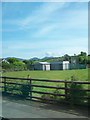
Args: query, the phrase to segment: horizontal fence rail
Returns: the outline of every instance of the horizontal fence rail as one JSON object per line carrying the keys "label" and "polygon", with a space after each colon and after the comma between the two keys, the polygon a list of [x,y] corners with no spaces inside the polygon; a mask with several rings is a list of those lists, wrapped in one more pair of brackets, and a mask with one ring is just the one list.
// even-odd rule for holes
{"label": "horizontal fence rail", "polygon": [[[10,77],[0,77],[1,78],[2,78],[6,79],[4,78],[9,79],[24,80],[26,80],[30,81],[28,80],[36,81],[49,82],[58,82],[67,83],[71,83],[72,81],[61,80],[52,80],[40,79],[27,78],[22,78]],[[87,82],[85,81],[81,82],[83,81],[73,81],[74,82],[72,83],[85,84],[90,84],[90,82],[88,80]]]}
{"label": "horizontal fence rail", "polygon": [[74,81],[58,80],[51,80],[41,79],[25,78],[8,77],[2,76],[0,81],[0,91],[2,88],[2,93],[7,94],[18,95],[22,96],[27,99],[34,100],[38,100],[44,102],[42,101],[46,102],[45,101],[51,102],[49,101],[58,102],[64,102],[68,103],[73,102],[73,103],[77,104],[78,102],[75,103],[75,100],[85,104],[90,104],[90,102],[87,101],[90,101],[90,90],[88,86],[89,84],[90,86],[90,82],[88,81]]}

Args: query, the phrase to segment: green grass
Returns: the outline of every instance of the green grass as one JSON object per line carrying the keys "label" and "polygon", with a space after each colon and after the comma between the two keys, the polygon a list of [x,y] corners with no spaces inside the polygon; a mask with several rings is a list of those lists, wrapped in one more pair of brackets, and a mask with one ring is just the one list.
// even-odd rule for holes
{"label": "green grass", "polygon": [[51,71],[23,71],[9,72],[3,73],[3,76],[16,77],[20,77],[27,78],[27,75],[30,75],[31,78],[45,79],[49,79],[52,80],[50,79],[57,80],[70,80],[71,76],[74,76],[78,79],[76,80],[83,81],[88,81],[88,69],[82,69],[78,70],[65,70]]}
{"label": "green grass", "polygon": [[[67,70],[51,71],[25,71],[9,72],[3,73],[3,76],[13,77],[17,77],[18,79],[18,77],[27,78],[27,77],[29,74],[31,78],[43,79],[52,80],[70,80],[71,78],[71,76],[76,76],[74,77],[78,79],[75,80],[80,81],[87,81],[89,80],[88,75],[88,69],[81,69],[79,70]],[[64,83],[54,83],[50,82],[46,83],[48,82],[43,82],[33,81],[32,85],[33,84],[45,85],[50,86],[57,86],[64,87]],[[46,92],[53,92],[51,93],[55,92],[55,89],[43,88],[34,87],[33,90],[37,91]],[[33,93],[33,96],[36,96],[41,97],[42,95],[35,93]],[[17,81],[13,81],[15,82],[24,83],[26,82],[24,81],[21,80]],[[64,90],[60,90],[60,93],[63,94],[66,92]],[[84,86],[82,87],[87,89],[89,87],[86,85],[82,85]],[[21,91],[14,91],[12,91],[16,93]],[[12,80],[7,79],[9,80],[7,81],[13,82]],[[9,85],[12,87],[15,85]]]}
{"label": "green grass", "polygon": [[[9,72],[3,73],[3,76],[16,77],[28,78],[27,77],[28,73],[29,74],[31,78],[45,79],[50,80],[48,79],[53,80],[70,80],[71,78],[71,76],[75,76],[76,79],[77,77],[77,81],[88,81],[88,69],[82,69],[80,70],[66,70],[52,71],[23,71],[13,72]],[[33,81],[33,84],[37,84],[42,85],[48,84],[48,86],[58,86],[56,85],[63,87],[64,87],[64,83],[57,83],[47,82],[49,83],[43,82]],[[52,91],[52,89],[39,88],[35,88],[34,86],[35,91],[36,89],[42,91],[48,91],[46,90]],[[20,80],[15,82],[22,82],[20,83],[24,82],[25,84],[25,81]],[[87,88],[87,85],[84,85],[85,88]]]}

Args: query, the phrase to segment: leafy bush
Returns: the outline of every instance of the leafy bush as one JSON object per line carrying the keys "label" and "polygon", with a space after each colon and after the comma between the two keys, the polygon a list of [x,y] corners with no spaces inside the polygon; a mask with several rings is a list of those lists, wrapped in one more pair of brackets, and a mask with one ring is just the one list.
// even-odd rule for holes
{"label": "leafy bush", "polygon": [[[83,97],[87,97],[88,95],[86,91],[84,91],[84,89],[82,85],[83,84],[78,84],[73,81],[77,81],[79,79],[77,77],[73,76],[71,76],[71,80],[72,82],[67,84],[69,85],[67,86],[70,90],[67,91],[67,103],[68,101],[71,105],[76,104],[84,104],[82,105],[86,104],[90,104],[90,101],[88,101],[84,99],[83,98]],[[58,100],[58,103],[65,102],[66,100],[64,97],[55,95],[42,95],[42,98],[50,100],[50,99],[57,100]],[[62,90],[57,88],[58,89],[56,89],[52,92],[55,94],[61,94],[62,92]],[[57,87],[59,87],[58,85]]]}
{"label": "leafy bush", "polygon": [[[41,101],[46,102],[52,100],[60,100],[61,97],[56,95],[44,94],[40,97],[44,100]],[[59,90],[58,88],[56,89],[51,93],[57,94],[61,94],[60,88]],[[58,84],[57,87],[59,87]]]}
{"label": "leafy bush", "polygon": [[30,87],[29,85],[22,84],[24,85],[21,85],[20,90],[24,98],[25,96],[25,99],[28,95],[29,97]]}
{"label": "leafy bush", "polygon": [[[58,89],[55,89],[53,93],[56,94],[61,94],[61,90],[57,88]],[[53,98],[57,100],[58,100],[62,97],[55,95],[53,95]],[[57,87],[60,87],[58,84]]]}
{"label": "leafy bush", "polygon": [[71,102],[73,104],[79,104],[84,103],[84,99],[81,99],[86,96],[87,96],[87,95],[86,91],[83,91],[83,87],[82,84],[78,84],[73,81],[77,81],[76,80],[75,76],[72,76],[71,78],[72,84],[71,82],[68,86],[69,89],[70,87],[70,90],[68,92],[69,99],[68,97],[69,102]]}

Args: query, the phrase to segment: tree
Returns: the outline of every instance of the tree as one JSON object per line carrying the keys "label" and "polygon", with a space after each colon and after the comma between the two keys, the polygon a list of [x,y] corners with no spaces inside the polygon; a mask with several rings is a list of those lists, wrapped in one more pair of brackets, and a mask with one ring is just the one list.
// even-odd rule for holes
{"label": "tree", "polygon": [[2,69],[5,70],[9,70],[11,67],[11,65],[4,61],[2,63]]}
{"label": "tree", "polygon": [[34,62],[33,60],[26,60],[22,61],[26,64],[28,70],[31,70]]}
{"label": "tree", "polygon": [[16,58],[7,58],[7,61],[11,64],[13,64],[14,62],[18,62],[20,61]]}
{"label": "tree", "polygon": [[15,62],[13,63],[14,67],[14,70],[18,71],[19,70],[25,70],[26,69],[26,65],[21,61],[17,61],[19,62]]}
{"label": "tree", "polygon": [[71,58],[68,54],[65,54],[63,58],[64,61],[70,61],[70,57]]}
{"label": "tree", "polygon": [[86,52],[82,52],[82,50],[80,55],[83,56],[87,56],[87,53]]}
{"label": "tree", "polygon": [[23,60],[23,63],[27,64],[31,61],[28,60]]}
{"label": "tree", "polygon": [[[7,60],[8,62],[3,62],[2,65],[3,69],[8,70],[10,70],[15,71],[13,70],[17,71],[22,70],[26,70],[26,66],[24,62],[21,61],[16,58],[8,58]],[[9,62],[9,64],[7,63]]]}
{"label": "tree", "polygon": [[82,52],[78,55],[79,63],[82,64],[86,64],[87,62],[87,58],[88,60],[87,55],[87,53],[86,52]]}

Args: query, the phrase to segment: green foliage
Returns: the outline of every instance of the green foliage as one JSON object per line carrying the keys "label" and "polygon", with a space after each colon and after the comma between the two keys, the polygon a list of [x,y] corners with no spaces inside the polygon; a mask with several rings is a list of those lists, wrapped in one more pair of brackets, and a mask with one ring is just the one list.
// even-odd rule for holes
{"label": "green foliage", "polygon": [[26,66],[25,63],[24,63],[21,61],[15,58],[8,58],[7,61],[9,62],[3,61],[2,64],[2,69],[4,69],[6,71],[13,71],[26,70]]}
{"label": "green foliage", "polygon": [[[30,81],[26,80],[28,81],[24,80],[26,81],[20,80],[15,81],[8,79],[3,79],[3,83],[4,82],[6,83],[2,84],[4,88],[2,90],[5,94],[10,93],[11,95],[15,95],[13,94],[18,95],[19,95],[23,98],[25,98],[29,96],[29,93],[31,89],[34,89],[30,87]],[[15,82],[14,83],[14,84],[11,83]],[[19,84],[18,85],[18,83],[19,83]]]}
{"label": "green foliage", "polygon": [[15,85],[13,85],[7,84],[6,87],[7,91],[8,91],[12,92],[13,95],[13,91],[16,89],[19,89],[19,86]]}
{"label": "green foliage", "polygon": [[18,62],[14,62],[13,64],[14,68],[14,70],[18,71],[19,70],[25,70],[25,64],[23,62],[19,61]]}
{"label": "green foliage", "polygon": [[[77,84],[76,84],[72,81],[77,81],[79,80],[77,76],[76,78],[77,74],[76,76],[74,75],[70,77],[70,79],[72,82],[70,85],[68,82],[68,88],[71,88],[71,90],[68,90],[68,96],[69,96],[67,100],[68,102],[75,104],[83,104],[85,103],[84,99],[81,99],[80,96],[82,97],[86,96],[87,98],[87,93],[82,91],[78,91],[81,89],[85,89],[84,88],[88,89],[87,88],[85,84],[84,86]],[[64,75],[69,75],[66,73],[67,71],[55,71],[57,72],[53,71],[23,71],[21,72],[8,72],[8,75],[6,72],[4,75],[6,74],[8,76],[19,77],[23,77],[27,78],[27,74],[29,78],[29,74],[31,78],[33,78],[32,75],[37,78],[41,78],[50,76],[50,80],[51,79],[55,77],[57,80],[58,78],[59,77],[63,77],[61,76]],[[19,92],[26,97],[29,95],[28,93],[30,89],[31,88],[27,85],[30,83],[26,83],[29,81],[24,81],[24,83],[23,82],[24,86],[23,84],[19,89]],[[43,90],[39,88],[35,87],[34,87],[35,89],[33,90],[44,92],[51,92],[57,94],[63,94],[64,92],[64,90],[62,90],[58,89],[58,88],[54,90],[52,89],[44,88]],[[44,99],[55,99],[59,101],[59,103],[64,101],[62,100],[65,100],[63,96],[59,96],[61,97],[54,95],[42,95],[41,97]],[[71,76],[71,73],[69,72],[75,73],[73,72],[77,73],[75,72],[80,72],[79,75],[81,75],[81,76],[85,82],[86,76],[84,79],[83,76],[85,73],[85,72],[89,72],[86,69],[84,70],[76,70],[72,72],[71,70],[68,71],[70,74]],[[64,87],[64,84],[60,83],[61,84],[53,83],[50,82],[50,85],[48,82],[48,87],[49,85],[51,86]],[[38,81],[34,81],[34,83],[32,80],[32,84],[41,85],[45,84],[44,83],[39,81],[38,83]],[[59,76],[57,76],[57,74],[55,73],[59,72],[59,74],[58,74]],[[22,83],[23,81],[19,81],[21,80],[17,81],[20,83],[20,82]],[[64,77],[63,79],[64,81],[65,76],[63,76]],[[14,85],[13,89],[15,87]],[[50,74],[51,73],[53,74]],[[69,77],[68,78],[69,80]],[[29,87],[26,87],[27,86]],[[90,101],[89,102],[90,104]]]}
{"label": "green foliage", "polygon": [[[46,57],[41,59],[37,59],[25,60],[22,61],[18,59],[13,57],[11,58],[7,58],[7,60],[10,64],[9,66],[7,63],[3,63],[3,64],[2,68],[6,70],[7,72],[7,70],[12,71],[27,70],[33,70],[34,68],[33,69],[33,64],[37,62],[43,62],[41,61],[48,62],[56,62],[65,61],[69,61],[71,64],[71,61],[72,57],[74,57],[74,56],[69,56],[71,55],[65,54],[64,56],[58,57]],[[81,54],[75,55],[75,60],[76,58],[78,62],[77,61],[77,65],[75,65],[74,69],[82,68],[86,68],[86,63],[87,64],[88,63],[90,63],[89,56],[87,56],[86,52],[82,52],[80,53]],[[81,64],[84,65],[85,65],[85,66],[81,66],[81,65],[80,66],[79,68],[79,64]],[[72,64],[71,66],[73,67]]]}
{"label": "green foliage", "polygon": [[[53,93],[56,94],[61,94],[61,90],[57,88],[58,89],[55,89]],[[62,97],[56,95],[53,95],[53,98],[58,100]],[[58,84],[57,87],[60,87]]]}
{"label": "green foliage", "polygon": [[19,62],[20,61],[16,58],[7,58],[7,61],[12,64],[15,62]]}
{"label": "green foliage", "polygon": [[71,57],[67,54],[66,53],[63,57],[63,60],[66,61],[70,61]]}
{"label": "green foliage", "polygon": [[32,68],[34,61],[32,60],[24,60],[23,63],[25,63],[27,70],[32,70],[34,68]]}
{"label": "green foliage", "polygon": [[29,64],[29,60],[23,60],[23,63],[28,64]]}
{"label": "green foliage", "polygon": [[90,55],[88,55],[87,60],[87,64],[90,64]]}
{"label": "green foliage", "polygon": [[[57,88],[51,93],[54,93],[54,95],[46,94],[44,94],[40,97],[44,100],[41,101],[45,102],[49,100],[55,100],[53,101],[58,100],[58,104],[60,100],[61,101],[62,100],[61,96],[57,96],[57,94],[61,94],[61,90]],[[59,85],[56,86],[59,87]],[[49,91],[48,90],[48,92],[49,92]]]}
{"label": "green foliage", "polygon": [[[83,88],[82,84],[77,84],[73,81],[77,81],[77,78],[75,76],[71,76],[71,81],[73,82],[69,84],[68,87],[69,88],[71,89],[68,91],[68,93],[69,99],[67,100],[69,100],[71,104],[80,104],[84,103],[84,99],[81,99],[84,97],[88,95],[87,94],[86,91],[83,91],[84,88]],[[82,98],[81,98],[81,97],[82,97]]]}
{"label": "green foliage", "polygon": [[6,62],[3,61],[2,64],[2,69],[8,70],[11,69],[11,65]]}
{"label": "green foliage", "polygon": [[78,55],[79,63],[80,64],[86,64],[87,62],[87,56],[86,52],[82,52]]}
{"label": "green foliage", "polygon": [[26,98],[29,94],[30,90],[30,86],[28,85],[22,84],[24,85],[21,85],[20,89],[21,93],[23,96],[24,97]]}
{"label": "green foliage", "polygon": [[15,94],[13,93],[18,94],[19,94],[23,96],[25,99],[29,94],[30,90],[30,86],[27,84],[23,84],[19,86],[17,85],[13,85],[7,84],[6,87],[6,93],[9,92],[12,94]]}
{"label": "green foliage", "polygon": [[62,94],[62,90],[58,88],[60,86],[58,85],[57,84],[57,89],[56,89],[52,92],[55,94],[57,95],[50,95],[47,94],[47,95],[44,94],[40,97],[43,98],[43,101],[46,102],[49,100],[57,100],[58,103],[61,103],[67,101],[65,102],[71,103],[69,104],[73,106],[74,104],[81,105],[82,103],[82,105],[86,104],[84,105],[90,104],[90,101],[87,101],[87,99],[83,99],[83,98],[88,96],[87,92],[83,90],[85,89],[83,88],[82,84],[77,84],[73,82],[78,80],[75,76],[71,76],[71,81],[72,81],[70,84],[69,82],[67,87],[70,89],[67,91],[67,98],[60,96],[56,96],[58,95],[56,94]]}

